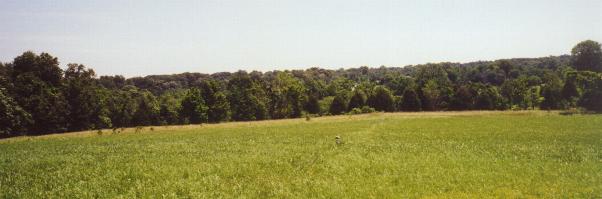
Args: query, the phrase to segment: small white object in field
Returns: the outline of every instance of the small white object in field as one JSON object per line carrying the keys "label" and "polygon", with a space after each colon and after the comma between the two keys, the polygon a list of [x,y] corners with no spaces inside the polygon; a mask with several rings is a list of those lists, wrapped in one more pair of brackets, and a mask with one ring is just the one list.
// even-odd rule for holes
{"label": "small white object in field", "polygon": [[340,136],[336,136],[335,139],[336,144],[339,145],[342,143],[342,140]]}

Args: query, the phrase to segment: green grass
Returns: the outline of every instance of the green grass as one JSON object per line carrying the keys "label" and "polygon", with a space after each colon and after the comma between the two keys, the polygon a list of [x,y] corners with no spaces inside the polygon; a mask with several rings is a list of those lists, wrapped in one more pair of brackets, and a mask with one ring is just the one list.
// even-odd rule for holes
{"label": "green grass", "polygon": [[[419,113],[375,114],[302,119],[257,122],[243,122],[209,125],[155,127],[151,132],[148,127],[137,133],[132,128],[116,135],[106,129],[101,136],[94,132],[86,132],[38,137],[23,137],[0,140],[0,197],[5,198],[198,198],[267,198],[389,198],[440,197],[455,198],[510,197],[539,197],[602,198],[602,115],[582,115],[562,116],[554,112],[448,112],[444,113]],[[336,146],[334,137],[340,135],[345,143]]]}

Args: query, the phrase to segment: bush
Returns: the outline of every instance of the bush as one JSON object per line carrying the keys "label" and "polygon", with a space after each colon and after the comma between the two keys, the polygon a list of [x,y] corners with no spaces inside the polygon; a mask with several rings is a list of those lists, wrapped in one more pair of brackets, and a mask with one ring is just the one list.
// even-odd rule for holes
{"label": "bush", "polygon": [[362,114],[362,110],[358,108],[354,108],[347,113],[347,114],[351,115]]}
{"label": "bush", "polygon": [[580,114],[584,112],[584,111],[577,108],[572,108],[568,109],[564,111],[560,112],[560,115],[569,115]]}
{"label": "bush", "polygon": [[373,108],[368,106],[364,106],[360,108],[354,108],[350,110],[347,114],[350,115],[363,114],[368,113],[372,113],[377,111]]}
{"label": "bush", "polygon": [[372,113],[377,111],[375,109],[368,106],[364,106],[361,108],[361,112],[364,113]]}

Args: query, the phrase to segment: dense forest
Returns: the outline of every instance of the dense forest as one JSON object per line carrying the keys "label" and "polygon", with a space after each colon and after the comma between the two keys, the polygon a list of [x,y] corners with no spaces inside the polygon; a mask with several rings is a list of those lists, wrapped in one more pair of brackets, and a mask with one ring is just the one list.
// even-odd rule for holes
{"label": "dense forest", "polygon": [[532,109],[555,110],[566,109],[602,112],[602,54],[599,42],[588,40],[575,45],[570,55],[461,63],[433,63],[400,67],[358,68],[331,70],[316,68],[301,70],[258,72],[239,71],[232,73],[225,72],[211,74],[189,73],[128,78],[121,76],[96,76],[93,70],[81,64],[68,64],[66,70],[60,69],[58,59],[47,53],[26,52],[7,63],[0,63],[0,136],[35,135],[72,131],[154,125],[194,124],[306,117],[375,112],[473,110],[521,110]]}

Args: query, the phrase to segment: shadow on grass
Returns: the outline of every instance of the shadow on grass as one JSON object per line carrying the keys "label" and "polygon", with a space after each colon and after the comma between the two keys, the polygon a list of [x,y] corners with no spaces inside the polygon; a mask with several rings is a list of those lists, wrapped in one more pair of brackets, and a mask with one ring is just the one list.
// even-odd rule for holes
{"label": "shadow on grass", "polygon": [[602,112],[592,111],[585,110],[581,109],[568,109],[570,110],[566,110],[559,112],[559,115],[567,116],[576,115],[597,115],[602,114]]}

